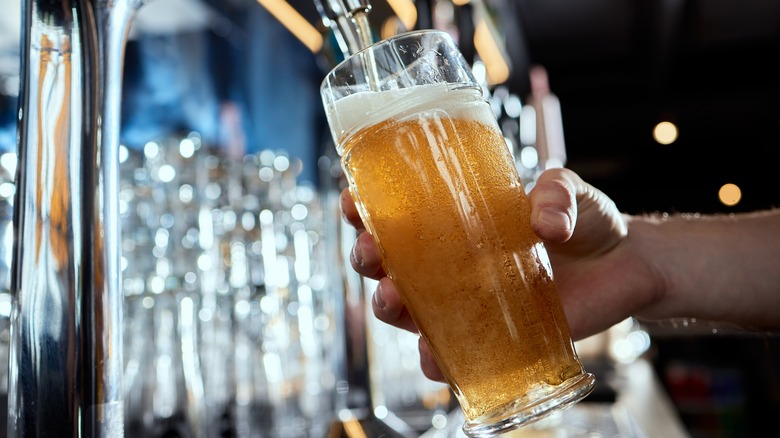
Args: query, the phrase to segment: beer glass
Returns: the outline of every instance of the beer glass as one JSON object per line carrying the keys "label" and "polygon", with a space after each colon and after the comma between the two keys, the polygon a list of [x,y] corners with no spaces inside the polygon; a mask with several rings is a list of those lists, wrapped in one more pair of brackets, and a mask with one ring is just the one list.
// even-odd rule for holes
{"label": "beer glass", "polygon": [[349,57],[327,74],[320,88],[330,128],[352,194],[364,223],[382,252],[384,270],[392,280],[465,413],[464,433],[473,437],[487,437],[522,426],[571,405],[588,395],[596,382],[593,375],[585,372],[576,354],[544,245],[531,229],[528,202],[512,158],[493,113],[471,71],[450,35],[436,30],[420,30],[385,39]]}

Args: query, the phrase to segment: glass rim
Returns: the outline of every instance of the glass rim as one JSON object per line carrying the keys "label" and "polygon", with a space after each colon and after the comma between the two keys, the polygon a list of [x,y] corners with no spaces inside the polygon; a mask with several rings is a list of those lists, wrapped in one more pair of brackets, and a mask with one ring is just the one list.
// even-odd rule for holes
{"label": "glass rim", "polygon": [[458,48],[457,44],[451,34],[443,30],[437,29],[429,28],[427,29],[417,29],[397,34],[377,41],[348,56],[330,69],[325,75],[320,84],[320,89],[322,89],[329,77],[333,75],[335,71],[339,70],[341,67],[355,58],[363,55],[369,51],[391,43],[399,39],[421,34],[438,34],[442,35],[457,48]]}

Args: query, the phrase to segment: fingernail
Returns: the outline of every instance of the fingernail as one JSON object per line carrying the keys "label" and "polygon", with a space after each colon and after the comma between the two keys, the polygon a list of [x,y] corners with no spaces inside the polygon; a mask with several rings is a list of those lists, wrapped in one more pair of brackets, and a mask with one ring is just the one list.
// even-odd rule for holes
{"label": "fingernail", "polygon": [[359,242],[356,241],[351,251],[350,256],[352,262],[354,266],[362,267],[363,263],[362,250],[361,250]]}
{"label": "fingernail", "polygon": [[539,212],[538,221],[542,224],[559,229],[569,230],[571,226],[570,217],[564,212],[556,208],[548,207],[543,209]]}
{"label": "fingernail", "polygon": [[375,291],[374,295],[374,299],[376,306],[379,310],[383,310],[385,307],[386,303],[383,296],[383,291],[381,285],[381,283],[379,283]]}

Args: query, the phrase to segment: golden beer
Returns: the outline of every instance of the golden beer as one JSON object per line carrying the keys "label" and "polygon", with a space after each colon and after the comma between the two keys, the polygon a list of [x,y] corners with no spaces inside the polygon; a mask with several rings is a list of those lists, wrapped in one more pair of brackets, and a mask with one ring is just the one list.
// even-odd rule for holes
{"label": "golden beer", "polygon": [[529,205],[511,155],[491,109],[450,36],[438,31],[417,31],[391,38],[351,57],[329,73],[321,88],[323,101],[341,162],[363,222],[381,250],[384,266],[459,401],[467,420],[463,431],[471,437],[488,437],[536,420],[584,398],[593,389],[594,377],[584,371],[576,354],[544,246],[531,228]]}
{"label": "golden beer", "polygon": [[494,117],[487,103],[474,101],[473,91],[459,90],[470,112],[455,117],[432,102],[429,109],[386,120],[359,131],[343,142],[342,163],[366,225],[381,249],[387,274],[394,282],[470,422],[518,403],[518,395],[552,392],[565,381],[584,373],[574,352],[564,314],[552,279],[545,250],[530,227],[527,199],[503,136],[490,118]]}

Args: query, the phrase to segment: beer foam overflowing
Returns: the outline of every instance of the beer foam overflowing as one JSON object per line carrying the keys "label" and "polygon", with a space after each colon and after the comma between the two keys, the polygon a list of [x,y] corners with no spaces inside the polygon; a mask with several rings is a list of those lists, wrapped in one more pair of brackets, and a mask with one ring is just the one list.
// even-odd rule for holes
{"label": "beer foam overflowing", "polygon": [[362,92],[347,96],[330,105],[327,109],[333,136],[340,145],[351,135],[363,128],[391,118],[400,118],[414,113],[433,109],[447,112],[451,117],[475,119],[487,124],[496,123],[492,111],[476,110],[475,106],[487,105],[479,89],[470,87],[452,88],[451,84],[441,83],[421,85],[413,87],[375,92],[371,91]]}

